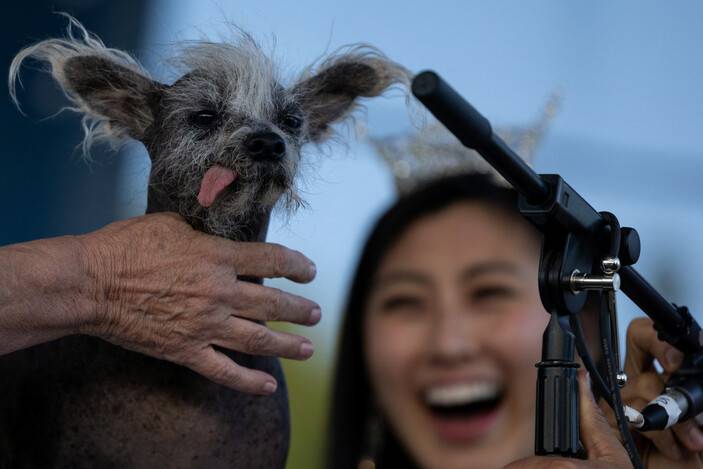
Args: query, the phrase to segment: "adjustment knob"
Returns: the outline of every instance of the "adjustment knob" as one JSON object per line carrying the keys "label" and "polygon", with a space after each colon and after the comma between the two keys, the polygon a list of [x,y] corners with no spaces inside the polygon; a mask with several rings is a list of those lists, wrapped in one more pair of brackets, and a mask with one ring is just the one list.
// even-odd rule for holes
{"label": "adjustment knob", "polygon": [[621,230],[621,238],[619,254],[621,265],[626,266],[632,265],[636,263],[640,256],[640,251],[641,247],[640,242],[640,238],[637,232],[634,228],[624,227]]}

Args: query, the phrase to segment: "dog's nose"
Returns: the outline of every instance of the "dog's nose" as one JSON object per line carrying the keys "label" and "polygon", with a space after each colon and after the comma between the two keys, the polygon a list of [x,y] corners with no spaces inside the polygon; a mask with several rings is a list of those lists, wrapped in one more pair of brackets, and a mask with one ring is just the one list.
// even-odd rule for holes
{"label": "dog's nose", "polygon": [[277,134],[273,132],[263,132],[250,135],[246,140],[244,144],[252,158],[262,161],[278,161],[282,159],[285,154],[286,149],[284,140]]}

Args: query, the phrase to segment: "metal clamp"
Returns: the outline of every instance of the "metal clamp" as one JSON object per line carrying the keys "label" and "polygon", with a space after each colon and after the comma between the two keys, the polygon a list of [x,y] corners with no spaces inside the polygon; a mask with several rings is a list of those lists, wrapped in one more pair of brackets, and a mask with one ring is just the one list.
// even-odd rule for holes
{"label": "metal clamp", "polygon": [[608,275],[612,275],[616,273],[620,269],[621,265],[619,258],[615,257],[607,257],[601,260],[601,269],[604,274]]}
{"label": "metal clamp", "polygon": [[593,290],[603,290],[618,291],[620,288],[620,278],[618,274],[608,275],[597,275],[582,273],[577,269],[572,272],[572,273],[568,281],[568,286],[575,295],[582,291]]}

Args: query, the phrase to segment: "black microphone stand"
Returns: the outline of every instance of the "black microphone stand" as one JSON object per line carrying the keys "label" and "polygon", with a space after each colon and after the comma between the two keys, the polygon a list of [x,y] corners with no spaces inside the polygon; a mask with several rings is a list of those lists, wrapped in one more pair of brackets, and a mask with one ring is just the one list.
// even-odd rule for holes
{"label": "black microphone stand", "polygon": [[[685,409],[678,421],[694,416],[703,410],[703,335],[700,327],[685,308],[675,306],[658,293],[632,266],[639,259],[640,247],[638,234],[633,228],[621,228],[615,216],[607,212],[599,213],[557,174],[537,174],[493,132],[490,122],[433,71],[425,71],[414,77],[411,91],[465,146],[477,150],[519,193],[518,206],[519,212],[544,234],[539,271],[539,289],[542,302],[551,317],[543,337],[542,361],[538,365],[535,454],[580,457],[583,453],[579,439],[578,386],[576,375],[578,364],[573,360],[576,346],[597,390],[615,411],[626,448],[635,467],[642,466],[628,430],[619,391],[627,379],[619,367],[615,305],[615,291],[620,289],[653,320],[660,337],[685,353],[684,367],[667,382],[667,390],[676,385],[678,403]],[[600,296],[601,346],[606,364],[606,380],[597,370],[585,344],[578,314],[586,304],[588,290]]]}

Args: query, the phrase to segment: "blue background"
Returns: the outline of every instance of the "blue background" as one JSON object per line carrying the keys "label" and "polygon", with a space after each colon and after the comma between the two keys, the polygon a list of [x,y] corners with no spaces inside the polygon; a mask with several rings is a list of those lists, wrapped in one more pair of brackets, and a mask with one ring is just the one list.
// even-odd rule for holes
{"label": "blue background", "polygon": [[[562,98],[561,109],[539,147],[535,164],[539,173],[559,172],[598,209],[616,212],[622,224],[637,227],[642,239],[641,272],[674,302],[688,304],[700,320],[703,309],[702,241],[703,225],[703,152],[700,147],[703,128],[703,3],[695,0],[663,2],[650,0],[576,2],[559,0],[437,1],[364,1],[344,2],[255,0],[231,2],[164,0],[121,2],[71,0],[5,7],[10,23],[3,33],[3,65],[7,71],[12,55],[29,42],[60,34],[66,22],[51,11],[69,11],[102,37],[108,45],[133,51],[157,78],[167,81],[175,78],[164,63],[175,41],[203,37],[227,39],[228,20],[246,29],[275,52],[291,75],[324,53],[351,42],[370,42],[413,71],[434,68],[496,125],[528,125],[537,118],[548,96],[557,90]],[[138,214],[144,211],[148,160],[140,144],[129,145],[117,154],[99,150],[92,166],[83,162],[75,148],[81,137],[77,117],[67,113],[43,121],[62,106],[62,98],[48,78],[27,70],[21,99],[29,116],[22,118],[6,98],[1,111],[5,142],[0,169],[0,245],[34,238],[90,231],[113,220]],[[312,285],[300,286],[276,280],[272,284],[309,297],[323,304],[323,321],[312,333],[318,352],[308,367],[316,367],[320,389],[327,389],[339,314],[358,251],[371,222],[394,197],[391,175],[355,129],[348,130],[349,144],[308,149],[303,188],[310,206],[291,217],[276,217],[268,239],[303,251],[318,264],[318,278]],[[366,123],[368,134],[376,137],[412,130],[407,105],[399,93],[367,102]],[[621,324],[639,312],[625,299],[621,303]],[[292,393],[313,392],[309,380],[304,389],[292,385]],[[296,364],[290,364],[289,372],[310,373]],[[291,467],[305,459],[293,450]]]}

